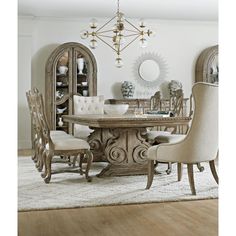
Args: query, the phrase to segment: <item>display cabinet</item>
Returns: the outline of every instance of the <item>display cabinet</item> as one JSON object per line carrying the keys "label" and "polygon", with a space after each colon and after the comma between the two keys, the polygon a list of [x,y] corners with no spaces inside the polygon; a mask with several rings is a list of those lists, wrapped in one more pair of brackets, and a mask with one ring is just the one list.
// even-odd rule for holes
{"label": "display cabinet", "polygon": [[219,74],[218,55],[218,45],[214,45],[216,46],[209,47],[203,50],[199,56],[196,63],[195,74],[195,82],[199,82],[218,83],[219,81]]}
{"label": "display cabinet", "polygon": [[65,43],[59,46],[52,52],[47,61],[46,66],[45,96],[45,102],[46,112],[50,129],[57,130],[63,130],[68,133],[72,133],[72,125],[62,120],[62,115],[69,114],[67,115],[73,114],[73,95],[78,94],[82,96],[97,96],[97,64],[94,56],[88,48],[79,43],[69,42],[70,43]]}

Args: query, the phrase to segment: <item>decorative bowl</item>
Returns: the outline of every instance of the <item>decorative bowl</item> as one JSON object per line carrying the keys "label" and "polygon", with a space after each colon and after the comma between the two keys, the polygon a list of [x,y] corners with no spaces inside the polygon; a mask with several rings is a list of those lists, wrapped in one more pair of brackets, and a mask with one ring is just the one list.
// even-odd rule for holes
{"label": "decorative bowl", "polygon": [[126,113],[129,107],[129,104],[104,104],[104,110],[106,114],[111,115],[122,115]]}
{"label": "decorative bowl", "polygon": [[87,86],[88,84],[88,82],[82,82],[83,87],[84,86]]}

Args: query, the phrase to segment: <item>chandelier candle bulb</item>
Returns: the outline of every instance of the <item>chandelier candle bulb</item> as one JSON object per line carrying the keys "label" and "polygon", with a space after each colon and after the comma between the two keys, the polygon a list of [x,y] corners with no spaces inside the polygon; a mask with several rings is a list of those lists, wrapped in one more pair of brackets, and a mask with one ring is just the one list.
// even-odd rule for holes
{"label": "chandelier candle bulb", "polygon": [[150,29],[146,30],[146,23],[142,18],[137,27],[124,17],[124,13],[120,12],[119,4],[119,0],[117,2],[117,11],[115,16],[109,20],[104,24],[97,29],[98,24],[96,19],[92,19],[89,25],[92,32],[86,31],[88,30],[83,30],[80,34],[81,38],[84,39],[91,37],[90,42],[90,48],[95,49],[97,46],[97,40],[102,42],[111,48],[115,52],[117,56],[115,64],[118,68],[122,67],[123,63],[120,57],[122,51],[126,49],[129,45],[133,43],[134,41],[139,40],[140,46],[143,48],[147,46],[147,39],[143,36],[147,35],[148,37],[154,34]]}

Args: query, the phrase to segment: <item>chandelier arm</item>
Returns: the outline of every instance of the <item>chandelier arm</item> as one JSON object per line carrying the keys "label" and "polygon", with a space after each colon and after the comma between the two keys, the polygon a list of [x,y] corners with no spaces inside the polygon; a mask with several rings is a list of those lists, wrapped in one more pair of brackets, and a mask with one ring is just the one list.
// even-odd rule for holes
{"label": "chandelier arm", "polygon": [[100,32],[96,31],[96,34],[100,34],[109,32],[113,32],[113,30],[105,30],[107,31],[102,31]]}
{"label": "chandelier arm", "polygon": [[136,33],[138,31],[136,30],[124,29],[127,31]]}
{"label": "chandelier arm", "polygon": [[126,19],[124,19],[127,23],[136,29],[137,31],[141,33],[142,31],[139,30],[139,29]]}
{"label": "chandelier arm", "polygon": [[96,33],[103,28],[108,24],[114,19],[117,17],[115,16],[112,18],[98,29],[99,30],[95,31]]}
{"label": "chandelier arm", "polygon": [[104,43],[111,48],[117,53],[118,53],[116,49],[115,49],[109,44],[99,36],[96,35],[96,37]]}
{"label": "chandelier arm", "polygon": [[137,34],[124,35],[124,37],[126,37],[137,36],[137,35],[141,36],[141,34],[139,33],[135,33]]}
{"label": "chandelier arm", "polygon": [[113,38],[113,36],[101,35],[98,36],[100,37]]}
{"label": "chandelier arm", "polygon": [[139,35],[136,37],[131,41],[123,48],[119,51],[121,52],[126,48],[132,43],[139,38],[140,35]]}

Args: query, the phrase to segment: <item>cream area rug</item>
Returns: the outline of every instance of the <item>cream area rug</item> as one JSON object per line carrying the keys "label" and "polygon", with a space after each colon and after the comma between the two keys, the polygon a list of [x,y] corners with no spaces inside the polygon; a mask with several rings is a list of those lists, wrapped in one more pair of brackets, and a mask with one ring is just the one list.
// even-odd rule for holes
{"label": "cream area rug", "polygon": [[[183,170],[183,177],[180,183],[177,180],[177,169],[176,164],[173,164],[173,171],[169,176],[165,172],[167,164],[159,164],[157,169],[162,173],[155,175],[152,186],[149,190],[145,190],[147,178],[145,175],[134,176],[114,177],[97,178],[95,175],[100,172],[107,163],[93,163],[91,170],[91,176],[93,176],[93,181],[89,184],[84,177],[76,173],[64,173],[53,175],[49,184],[45,184],[39,173],[36,169],[33,162],[30,157],[18,157],[18,207],[19,211],[46,209],[50,209],[82,207],[139,203],[192,200],[218,198],[218,186],[212,176],[210,170],[208,163],[202,163],[206,170],[200,173],[196,166],[194,170],[195,178],[195,185],[198,196],[192,196],[189,185],[186,166]],[[52,167],[57,168],[67,164],[56,163]]]}

